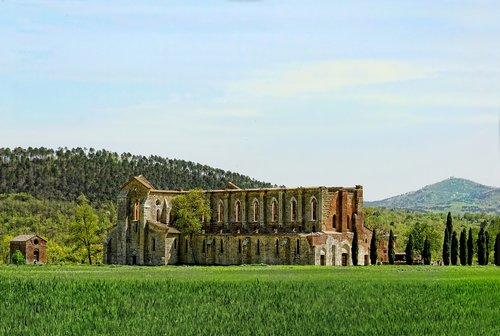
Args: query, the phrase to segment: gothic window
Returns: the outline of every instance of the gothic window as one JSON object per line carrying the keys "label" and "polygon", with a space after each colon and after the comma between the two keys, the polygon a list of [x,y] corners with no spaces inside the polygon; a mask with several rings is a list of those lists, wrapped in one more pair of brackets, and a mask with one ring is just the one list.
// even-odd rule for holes
{"label": "gothic window", "polygon": [[224,206],[222,202],[219,202],[218,207],[218,223],[223,222],[224,216]]}
{"label": "gothic window", "polygon": [[253,202],[252,208],[253,212],[253,221],[255,222],[259,221],[259,202],[255,199]]}
{"label": "gothic window", "polygon": [[317,220],[317,200],[314,198],[312,198],[311,203],[311,220]]}
{"label": "gothic window", "polygon": [[140,203],[139,205],[139,200],[136,200],[134,206],[133,220],[135,221],[139,220],[139,209],[140,207],[139,208]]}
{"label": "gothic window", "polygon": [[236,222],[240,222],[241,220],[241,205],[240,201],[236,201],[235,206],[235,220]]}
{"label": "gothic window", "polygon": [[271,212],[272,222],[277,222],[278,220],[278,212],[277,203],[275,199],[273,199],[271,206]]}
{"label": "gothic window", "polygon": [[297,203],[295,199],[292,199],[290,206],[290,218],[291,222],[296,222],[297,216]]}

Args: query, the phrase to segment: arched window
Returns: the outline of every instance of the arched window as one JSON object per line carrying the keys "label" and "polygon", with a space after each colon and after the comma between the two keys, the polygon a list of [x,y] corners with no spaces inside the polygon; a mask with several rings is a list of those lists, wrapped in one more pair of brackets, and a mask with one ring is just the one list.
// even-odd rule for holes
{"label": "arched window", "polygon": [[314,198],[312,198],[311,201],[311,220],[317,220],[317,200]]}
{"label": "arched window", "polygon": [[224,206],[222,202],[219,202],[218,207],[218,223],[223,222],[224,216]]}
{"label": "arched window", "polygon": [[295,199],[292,199],[290,206],[290,218],[291,222],[296,222],[297,216],[297,203]]}
{"label": "arched window", "polygon": [[272,222],[277,222],[278,220],[278,212],[277,203],[275,199],[273,199],[271,206],[271,212]]}
{"label": "arched window", "polygon": [[253,221],[255,222],[259,221],[260,214],[259,203],[256,199],[253,202],[252,206],[253,216]]}
{"label": "arched window", "polygon": [[220,253],[223,254],[224,252],[223,239],[221,239],[220,242]]}
{"label": "arched window", "polygon": [[139,220],[139,211],[140,205],[139,200],[136,200],[134,206],[133,220],[135,221]]}
{"label": "arched window", "polygon": [[260,239],[258,239],[257,242],[257,249],[256,254],[259,255],[260,253]]}
{"label": "arched window", "polygon": [[276,239],[275,242],[275,253],[278,257],[279,255],[279,239]]}
{"label": "arched window", "polygon": [[236,222],[240,222],[241,220],[241,204],[239,200],[235,202],[235,220]]}
{"label": "arched window", "polygon": [[238,253],[242,253],[242,244],[241,239],[239,239],[238,246]]}
{"label": "arched window", "polygon": [[300,255],[300,239],[297,239],[296,244],[296,254],[299,255]]}
{"label": "arched window", "polygon": [[160,222],[161,217],[161,213],[160,209],[157,209],[156,220],[158,222]]}
{"label": "arched window", "polygon": [[154,238],[152,238],[152,251],[156,251],[156,239]]}

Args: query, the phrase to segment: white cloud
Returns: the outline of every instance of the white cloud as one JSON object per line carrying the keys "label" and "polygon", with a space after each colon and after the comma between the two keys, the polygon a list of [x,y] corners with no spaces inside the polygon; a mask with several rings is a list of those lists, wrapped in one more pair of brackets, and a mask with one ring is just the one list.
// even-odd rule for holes
{"label": "white cloud", "polygon": [[425,78],[431,74],[430,69],[407,62],[388,60],[337,60],[335,61],[327,61],[301,65],[289,68],[261,73],[261,79],[254,79],[233,83],[225,88],[230,92],[247,94],[257,96],[264,96],[289,97],[304,94],[311,94],[332,92],[342,88],[348,87],[401,81]]}

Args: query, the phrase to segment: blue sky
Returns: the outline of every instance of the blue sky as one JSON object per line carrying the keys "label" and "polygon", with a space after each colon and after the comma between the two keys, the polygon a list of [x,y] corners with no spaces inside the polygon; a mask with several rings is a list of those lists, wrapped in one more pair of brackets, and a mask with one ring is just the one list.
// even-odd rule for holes
{"label": "blue sky", "polygon": [[366,200],[374,200],[410,191],[452,176],[468,178],[484,184],[500,187],[500,1],[315,1],[314,5],[305,1],[99,1],[5,0],[0,2],[0,146],[90,147],[147,155],[152,154],[194,161],[249,175],[258,179],[291,186],[364,184]]}

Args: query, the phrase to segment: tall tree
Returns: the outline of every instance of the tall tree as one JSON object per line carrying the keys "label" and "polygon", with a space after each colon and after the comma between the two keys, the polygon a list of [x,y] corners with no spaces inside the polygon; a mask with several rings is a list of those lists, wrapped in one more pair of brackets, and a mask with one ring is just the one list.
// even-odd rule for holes
{"label": "tall tree", "polygon": [[73,223],[71,223],[69,228],[70,236],[70,240],[78,246],[85,248],[87,255],[89,264],[92,264],[92,245],[101,243],[100,242],[98,234],[99,227],[98,216],[90,204],[88,199],[82,194],[77,199],[77,204],[75,212],[75,217]]}
{"label": "tall tree", "polygon": [[467,254],[466,235],[466,230],[464,227],[460,234],[459,255],[460,263],[463,267],[464,266],[467,264]]}
{"label": "tall tree", "polygon": [[406,262],[408,265],[412,265],[413,263],[413,239],[411,234],[410,233],[406,247]]}
{"label": "tall tree", "polygon": [[450,242],[449,233],[448,229],[445,229],[445,233],[444,237],[443,246],[442,256],[444,265],[449,265],[450,263]]}
{"label": "tall tree", "polygon": [[395,261],[395,257],[394,240],[394,236],[392,228],[390,231],[389,242],[388,250],[389,252],[388,259],[389,257],[389,264],[392,265],[393,265]]}
{"label": "tall tree", "polygon": [[477,244],[478,264],[480,265],[484,265],[485,263],[485,239],[484,230],[482,227],[478,235]]}
{"label": "tall tree", "polygon": [[457,265],[458,257],[458,242],[456,230],[455,232],[454,230],[452,235],[451,242],[451,264],[453,265]]}
{"label": "tall tree", "polygon": [[453,228],[452,217],[451,212],[448,212],[446,222],[446,229],[448,230],[450,237],[449,237],[451,240],[452,231],[453,233]]}
{"label": "tall tree", "polygon": [[352,259],[353,265],[356,266],[358,265],[358,255],[359,251],[358,240],[358,232],[357,227],[358,226],[354,225],[354,231],[352,245],[351,249]]}
{"label": "tall tree", "polygon": [[488,265],[489,261],[490,247],[490,236],[488,231],[485,231],[485,265]]}
{"label": "tall tree", "polygon": [[500,266],[500,233],[497,233],[495,241],[494,252],[494,258],[495,264],[496,266]]}
{"label": "tall tree", "polygon": [[203,222],[205,218],[210,219],[210,208],[209,203],[203,191],[199,189],[191,190],[187,193],[179,195],[173,198],[172,201],[173,225],[184,234],[190,234],[189,244],[193,261],[196,263],[193,245],[192,235],[201,232]]}
{"label": "tall tree", "polygon": [[373,232],[370,244],[370,257],[371,265],[376,265],[378,257],[377,248],[377,242],[376,229],[373,229]]}
{"label": "tall tree", "polygon": [[474,249],[472,233],[472,228],[469,228],[468,238],[467,243],[467,263],[470,267],[471,266],[473,261]]}
{"label": "tall tree", "polygon": [[425,265],[430,265],[431,263],[431,248],[429,240],[426,238],[424,242],[423,260]]}

